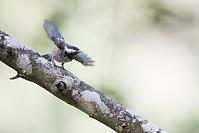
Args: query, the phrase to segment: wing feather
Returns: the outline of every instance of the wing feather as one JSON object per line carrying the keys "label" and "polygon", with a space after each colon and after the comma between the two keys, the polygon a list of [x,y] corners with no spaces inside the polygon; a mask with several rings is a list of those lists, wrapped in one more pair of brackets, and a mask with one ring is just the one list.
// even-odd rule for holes
{"label": "wing feather", "polygon": [[86,55],[88,54],[86,54],[81,51],[75,56],[75,60],[81,63],[82,65],[87,66],[93,66],[94,64],[93,65],[94,62],[91,58]]}
{"label": "wing feather", "polygon": [[58,48],[63,49],[64,46],[62,45],[65,44],[65,41],[63,37],[59,31],[55,24],[48,20],[45,20],[44,24],[44,28],[49,38],[55,43]]}

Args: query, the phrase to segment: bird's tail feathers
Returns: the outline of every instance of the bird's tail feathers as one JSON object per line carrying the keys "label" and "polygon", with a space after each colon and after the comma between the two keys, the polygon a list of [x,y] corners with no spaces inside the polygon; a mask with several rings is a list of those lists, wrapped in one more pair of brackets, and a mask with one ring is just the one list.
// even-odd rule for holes
{"label": "bird's tail feathers", "polygon": [[50,54],[46,54],[41,56],[43,57],[49,61],[52,61],[52,56]]}

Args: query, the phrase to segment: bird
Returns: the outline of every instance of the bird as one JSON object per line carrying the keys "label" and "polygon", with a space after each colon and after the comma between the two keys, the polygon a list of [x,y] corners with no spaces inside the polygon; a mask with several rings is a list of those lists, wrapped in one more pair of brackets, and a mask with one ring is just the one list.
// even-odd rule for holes
{"label": "bird", "polygon": [[93,66],[94,61],[89,57],[82,51],[77,47],[75,46],[73,46],[68,43],[66,43],[63,37],[54,23],[48,20],[44,20],[44,25],[43,25],[49,39],[53,41],[56,46],[51,52],[42,56],[43,57],[48,60],[55,64],[54,60],[58,61],[56,62],[61,62],[62,68],[64,68],[64,63],[71,62],[69,61],[75,60],[81,63],[82,65],[87,66]]}

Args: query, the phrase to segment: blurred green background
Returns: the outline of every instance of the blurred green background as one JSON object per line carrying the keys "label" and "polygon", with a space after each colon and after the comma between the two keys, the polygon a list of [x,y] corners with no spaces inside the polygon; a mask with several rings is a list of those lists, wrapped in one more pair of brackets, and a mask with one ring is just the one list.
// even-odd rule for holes
{"label": "blurred green background", "polygon": [[[175,0],[114,0],[26,0],[0,0],[0,30],[4,31],[28,47],[42,54],[47,53],[56,46],[48,39],[43,28],[44,19],[49,19],[57,24],[66,41],[71,44],[77,46],[96,61],[94,67],[85,67],[74,61],[66,64],[65,68],[72,72],[85,82],[100,90],[110,97],[115,99],[127,107],[168,132],[177,133],[199,133],[199,62],[198,63],[199,55],[199,1],[193,0],[185,1]],[[10,81],[9,78],[15,75],[15,71],[0,62],[0,133],[78,133],[82,132],[89,133],[113,133],[114,131],[95,120],[90,118],[85,114],[71,106],[61,101],[36,84],[20,79]]]}

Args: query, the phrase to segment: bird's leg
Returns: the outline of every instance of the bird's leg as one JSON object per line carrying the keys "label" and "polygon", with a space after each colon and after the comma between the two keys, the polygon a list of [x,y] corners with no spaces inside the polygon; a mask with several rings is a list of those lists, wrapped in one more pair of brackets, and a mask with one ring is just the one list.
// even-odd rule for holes
{"label": "bird's leg", "polygon": [[61,63],[63,70],[64,68],[64,63],[63,62]]}
{"label": "bird's leg", "polygon": [[51,60],[52,63],[54,67],[55,66],[54,57],[52,55]]}

